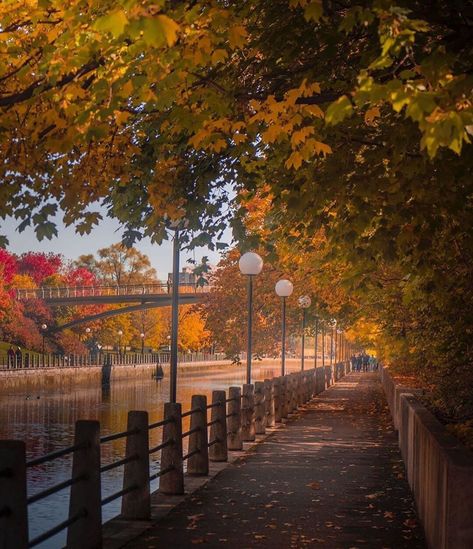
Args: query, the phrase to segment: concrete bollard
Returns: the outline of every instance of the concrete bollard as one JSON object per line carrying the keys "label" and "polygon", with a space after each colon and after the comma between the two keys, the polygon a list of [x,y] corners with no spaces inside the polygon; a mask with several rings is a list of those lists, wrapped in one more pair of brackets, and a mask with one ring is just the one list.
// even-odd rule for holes
{"label": "concrete bollard", "polygon": [[241,430],[241,387],[229,387],[229,400],[227,420],[227,446],[229,451],[238,451],[243,449]]}
{"label": "concrete bollard", "polygon": [[286,375],[280,377],[280,399],[281,417],[282,419],[287,418],[289,413],[288,408],[288,376]]}
{"label": "concrete bollard", "polygon": [[304,377],[304,393],[305,403],[309,402],[311,398],[311,371],[306,371]]}
{"label": "concrete bollard", "polygon": [[275,423],[275,402],[273,388],[273,380],[269,379],[264,379],[264,392],[265,414],[265,427],[274,427]]}
{"label": "concrete bollard", "polygon": [[[130,520],[146,520],[150,518],[150,504],[149,455],[149,449],[148,412],[144,411],[129,411],[128,416],[127,431],[133,432],[127,436],[126,443],[126,457],[132,460],[124,465],[123,486],[124,490],[136,485],[136,488],[123,496],[121,508],[121,514],[123,518]],[[132,456],[137,456],[134,460]]]}
{"label": "concrete bollard", "polygon": [[255,422],[254,399],[254,386],[251,384],[243,384],[242,401],[242,412],[241,417],[242,421],[241,426],[242,440],[250,442],[255,440]]}
{"label": "concrete bollard", "polygon": [[273,379],[273,388],[274,410],[274,415],[275,423],[280,423],[282,419],[282,397],[281,393],[282,387],[282,377],[277,377]]}
{"label": "concrete bollard", "polygon": [[67,547],[73,549],[82,549],[86,547],[102,547],[102,520],[100,458],[100,426],[98,421],[90,420],[78,420],[75,425],[74,445],[82,446],[73,453],[72,478],[81,478],[71,486],[69,505],[69,518],[80,515],[80,519],[72,523],[67,529]]}
{"label": "concrete bollard", "polygon": [[213,405],[211,413],[210,438],[209,457],[210,461],[217,462],[224,462],[228,460],[227,441],[227,430],[226,407],[226,395],[225,391],[215,390],[212,393],[212,403]]}
{"label": "concrete bollard", "polygon": [[190,427],[190,431],[195,431],[190,434],[188,450],[189,454],[193,454],[188,459],[187,474],[197,476],[207,476],[209,472],[208,441],[207,410],[207,398],[203,395],[193,395],[191,401],[191,410],[198,410],[191,414]]}
{"label": "concrete bollard", "polygon": [[254,385],[255,414],[255,434],[265,434],[265,410],[264,387],[264,382],[257,381]]}
{"label": "concrete bollard", "polygon": [[297,392],[298,396],[297,399],[298,405],[299,407],[304,405],[305,403],[305,387],[304,380],[305,382],[304,372],[299,372],[297,375]]}
{"label": "concrete bollard", "polygon": [[1,440],[0,445],[0,547],[7,549],[26,549],[28,545],[28,530],[26,484],[26,460],[25,445],[23,441],[9,440]]}
{"label": "concrete bollard", "polygon": [[184,493],[183,465],[182,458],[182,415],[181,404],[167,402],[164,406],[164,419],[170,421],[163,426],[162,443],[171,442],[161,450],[161,470],[170,471],[160,477],[159,492],[171,495],[180,495]]}
{"label": "concrete bollard", "polygon": [[297,408],[298,404],[297,397],[298,399],[297,390],[297,374],[292,373],[289,377],[290,389],[289,414],[290,413],[294,412]]}

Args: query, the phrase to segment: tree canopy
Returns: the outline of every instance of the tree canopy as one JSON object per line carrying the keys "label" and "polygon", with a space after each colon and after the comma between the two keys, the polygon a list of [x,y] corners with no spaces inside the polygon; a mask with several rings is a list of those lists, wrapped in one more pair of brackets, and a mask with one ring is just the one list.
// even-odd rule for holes
{"label": "tree canopy", "polygon": [[[420,179],[431,166],[430,158],[461,154],[472,127],[470,34],[472,21],[471,2],[415,1],[393,3],[386,1],[265,0],[257,2],[190,1],[186,2],[47,0],[38,3],[21,0],[0,6],[0,92],[2,204],[1,215],[14,214],[22,227],[33,223],[40,238],[56,233],[52,218],[58,206],[65,212],[65,223],[75,223],[80,232],[88,231],[101,215],[88,207],[101,199],[128,228],[125,238],[132,240],[145,233],[159,240],[164,237],[164,218],[190,217],[191,226],[201,228],[198,243],[212,242],[208,233],[222,231],[228,185],[253,190],[270,173],[269,183],[279,195],[294,189],[293,180],[306,180],[301,194],[312,192],[309,177],[332,159],[341,169],[359,155],[367,172],[385,170]],[[392,165],[381,164],[386,156]],[[336,178],[343,181],[343,168]]]}

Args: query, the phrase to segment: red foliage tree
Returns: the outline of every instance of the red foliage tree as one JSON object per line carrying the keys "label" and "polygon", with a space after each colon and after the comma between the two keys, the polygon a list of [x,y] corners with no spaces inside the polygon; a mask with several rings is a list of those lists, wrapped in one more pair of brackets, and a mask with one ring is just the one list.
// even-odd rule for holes
{"label": "red foliage tree", "polygon": [[94,274],[85,267],[79,267],[74,269],[70,270],[66,273],[66,280],[69,285],[76,286],[92,286],[96,284],[96,278]]}
{"label": "red foliage tree", "polygon": [[45,322],[50,327],[54,321],[52,311],[46,304],[43,300],[39,299],[29,299],[24,302],[23,307],[23,311],[25,316],[26,316],[35,322],[38,327]]}
{"label": "red foliage tree", "polygon": [[38,285],[44,278],[57,273],[63,265],[63,260],[61,255],[51,253],[27,252],[20,257],[18,264],[18,272],[22,274],[29,274]]}
{"label": "red foliage tree", "polygon": [[34,320],[26,317],[23,313],[23,309],[21,305],[17,303],[14,304],[9,313],[3,329],[3,336],[5,340],[32,350],[41,351],[42,345],[42,336],[37,325]]}
{"label": "red foliage tree", "polygon": [[17,259],[15,255],[0,247],[0,272],[5,283],[8,284],[12,281],[13,276],[17,273],[18,265]]}
{"label": "red foliage tree", "polygon": [[84,354],[88,352],[88,350],[84,343],[79,340],[76,335],[69,331],[65,331],[59,333],[56,338],[56,343],[59,348],[63,353],[68,354],[68,353],[75,354]]}

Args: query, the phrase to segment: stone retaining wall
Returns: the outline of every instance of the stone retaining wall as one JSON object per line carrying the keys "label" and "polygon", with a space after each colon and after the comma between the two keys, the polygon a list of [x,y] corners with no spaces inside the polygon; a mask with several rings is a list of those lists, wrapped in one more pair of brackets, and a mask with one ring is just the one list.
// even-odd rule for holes
{"label": "stone retaining wall", "polygon": [[407,472],[407,477],[415,498],[419,515],[422,521],[429,546],[434,549],[471,549],[473,545],[473,454],[448,432],[445,428],[419,401],[415,395],[420,390],[397,386],[386,367],[381,369],[381,380],[399,437],[399,444]]}

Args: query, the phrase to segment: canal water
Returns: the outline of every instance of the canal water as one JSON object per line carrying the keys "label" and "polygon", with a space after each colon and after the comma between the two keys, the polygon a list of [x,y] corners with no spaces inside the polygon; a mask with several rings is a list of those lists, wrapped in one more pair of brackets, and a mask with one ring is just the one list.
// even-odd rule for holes
{"label": "canal water", "polygon": [[[26,442],[28,460],[73,444],[74,424],[77,419],[95,419],[100,421],[101,436],[126,430],[128,410],[148,410],[150,423],[163,419],[163,405],[169,398],[169,375],[159,381],[143,374],[140,378],[114,382],[106,389],[94,382],[89,385],[83,383],[75,389],[49,386],[29,394],[24,390],[18,389],[0,390],[0,439],[20,439]],[[204,393],[210,400],[213,389],[226,389],[233,385],[241,385],[245,382],[246,370],[244,365],[231,365],[219,366],[211,365],[182,369],[178,377],[178,402],[182,403],[183,412],[190,409],[191,395]],[[65,489],[28,507],[30,540],[66,519],[68,514],[69,489]],[[54,485],[71,477],[71,455],[28,469],[28,497]],[[102,499],[122,489],[123,467],[104,473],[102,477]],[[124,457],[125,439],[120,439],[101,445],[102,466]],[[280,366],[276,363],[264,363],[253,367],[253,381],[262,380],[279,374]],[[104,522],[120,513],[121,500],[117,499],[102,508]],[[66,536],[64,531],[36,547],[56,549],[64,546]],[[161,441],[162,429],[155,429],[150,432],[150,446],[158,445]],[[151,471],[159,470],[159,452],[151,457]],[[299,368],[299,362],[290,360],[287,366],[289,372]],[[158,486],[158,480],[150,485],[153,492]],[[185,423],[182,429],[188,429]]]}

